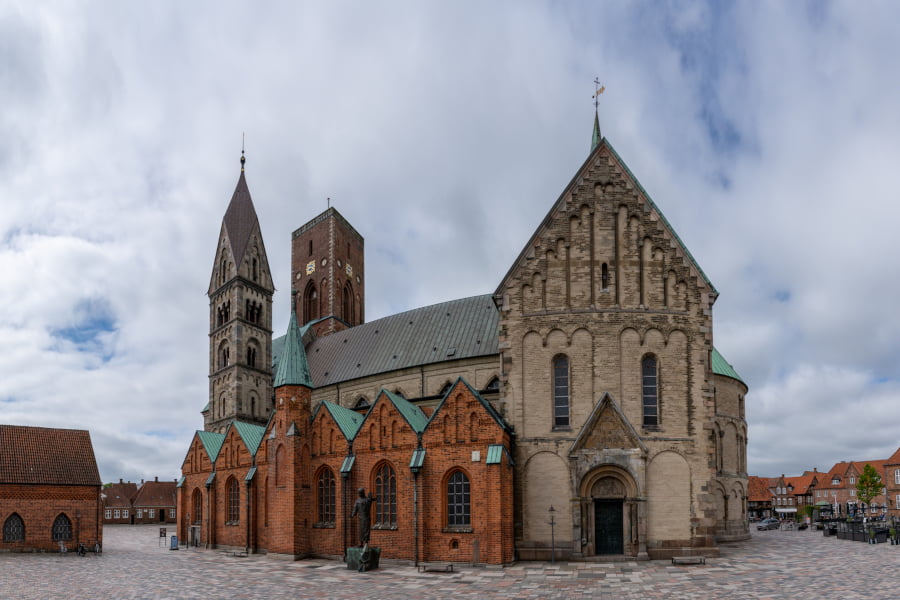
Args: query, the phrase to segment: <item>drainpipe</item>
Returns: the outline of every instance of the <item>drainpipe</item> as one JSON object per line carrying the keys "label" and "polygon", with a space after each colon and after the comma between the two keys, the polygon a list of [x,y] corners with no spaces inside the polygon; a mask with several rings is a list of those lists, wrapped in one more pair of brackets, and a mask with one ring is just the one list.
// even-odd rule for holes
{"label": "drainpipe", "polygon": [[246,510],[246,525],[245,538],[246,542],[245,551],[249,555],[251,545],[250,541],[251,529],[251,481],[247,481],[246,484],[247,493]]}

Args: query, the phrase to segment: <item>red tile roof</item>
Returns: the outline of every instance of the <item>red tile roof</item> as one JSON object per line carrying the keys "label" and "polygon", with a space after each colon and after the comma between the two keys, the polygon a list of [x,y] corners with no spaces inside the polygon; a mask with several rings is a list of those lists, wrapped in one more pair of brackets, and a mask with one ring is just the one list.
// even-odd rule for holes
{"label": "red tile roof", "polygon": [[104,488],[103,493],[106,497],[104,502],[104,506],[109,507],[121,507],[130,508],[132,499],[137,492],[137,484],[130,482],[113,484],[108,487]]}
{"label": "red tile roof", "polygon": [[748,476],[748,500],[756,502],[770,502],[773,496],[769,490],[770,484],[769,478],[753,476]]}
{"label": "red tile roof", "polygon": [[133,504],[134,508],[157,508],[161,507],[172,508],[176,507],[175,499],[176,487],[176,482],[172,481],[148,481],[141,486],[133,500]]}
{"label": "red tile roof", "polygon": [[100,485],[100,476],[89,432],[78,429],[52,429],[45,427],[26,427],[19,425],[0,425],[0,483],[67,485]]}

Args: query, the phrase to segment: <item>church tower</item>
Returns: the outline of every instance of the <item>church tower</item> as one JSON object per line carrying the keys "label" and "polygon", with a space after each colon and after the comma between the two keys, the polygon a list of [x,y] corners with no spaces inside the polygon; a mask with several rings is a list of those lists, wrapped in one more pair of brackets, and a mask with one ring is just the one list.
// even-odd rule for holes
{"label": "church tower", "polygon": [[223,433],[229,422],[235,420],[265,425],[273,407],[272,366],[272,302],[274,287],[258,220],[245,178],[244,167],[245,159],[242,152],[240,177],[222,223],[208,293],[210,300],[209,331],[209,402],[204,412],[204,430]]}
{"label": "church tower", "polygon": [[364,273],[364,239],[336,209],[330,208],[293,232],[291,256],[292,284],[298,292],[294,306],[300,326],[312,323],[317,336],[321,336],[364,323],[365,278]]}

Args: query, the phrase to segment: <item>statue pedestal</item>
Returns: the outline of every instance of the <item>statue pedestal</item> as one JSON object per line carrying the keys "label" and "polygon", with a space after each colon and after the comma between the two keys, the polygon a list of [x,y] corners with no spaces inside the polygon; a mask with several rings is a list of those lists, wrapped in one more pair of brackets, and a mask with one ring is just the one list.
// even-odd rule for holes
{"label": "statue pedestal", "polygon": [[362,547],[348,547],[345,559],[348,569],[355,570],[362,572],[378,568],[381,550],[380,548],[368,546],[364,552]]}

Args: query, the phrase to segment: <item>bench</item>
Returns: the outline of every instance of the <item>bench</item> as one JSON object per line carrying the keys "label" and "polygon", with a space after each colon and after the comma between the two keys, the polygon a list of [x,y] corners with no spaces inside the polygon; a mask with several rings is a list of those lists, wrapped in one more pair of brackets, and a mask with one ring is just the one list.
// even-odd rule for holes
{"label": "bench", "polygon": [[671,560],[673,565],[701,564],[705,565],[706,563],[705,556],[673,556]]}
{"label": "bench", "polygon": [[418,572],[438,571],[449,572],[454,572],[453,563],[439,563],[431,562],[429,563],[421,563],[418,567]]}
{"label": "bench", "polygon": [[248,555],[246,551],[236,550],[234,551],[223,551],[222,554],[228,556],[238,557],[240,558],[247,557]]}

